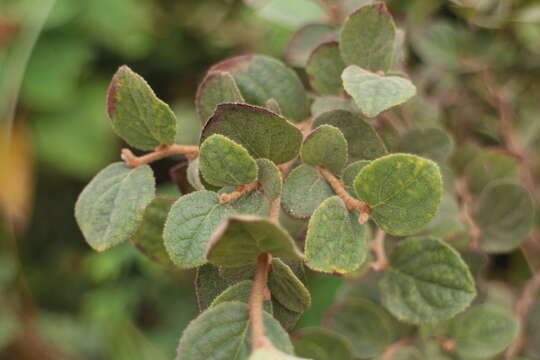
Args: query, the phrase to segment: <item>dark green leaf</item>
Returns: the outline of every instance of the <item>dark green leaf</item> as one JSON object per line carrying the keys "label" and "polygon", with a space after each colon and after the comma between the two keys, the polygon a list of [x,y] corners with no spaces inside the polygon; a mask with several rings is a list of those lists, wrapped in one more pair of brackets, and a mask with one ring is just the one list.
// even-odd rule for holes
{"label": "dark green leaf", "polygon": [[313,50],[320,44],[326,41],[333,40],[336,36],[336,30],[334,26],[323,24],[308,24],[299,29],[291,38],[288,43],[285,58],[290,65],[297,67],[305,67],[309,57]]}
{"label": "dark green leaf", "polygon": [[243,103],[244,100],[231,74],[227,72],[209,72],[199,86],[196,96],[196,105],[199,118],[203,124],[213,115],[217,105],[224,103],[234,103],[236,102]]}
{"label": "dark green leaf", "polygon": [[414,155],[402,154],[392,154],[375,160],[365,167],[356,178],[354,184],[356,192],[359,198],[367,203],[372,211],[371,216],[383,230],[393,235],[408,235],[416,233],[426,226],[436,214],[442,197],[442,181],[438,166],[432,161]]}
{"label": "dark green leaf", "polygon": [[359,224],[357,213],[349,213],[342,200],[336,195],[325,200],[314,213],[310,220],[305,245],[305,252],[307,260],[307,266],[314,270],[332,273],[346,273],[354,271],[365,261],[368,250],[366,235],[366,226]]}
{"label": "dark green leaf", "polygon": [[301,313],[295,312],[288,309],[275,299],[272,299],[273,309],[274,313],[273,314],[274,316],[287,331],[293,330],[296,325],[301,317]]}
{"label": "dark green leaf", "polygon": [[302,140],[301,132],[292,124],[282,117],[266,109],[244,104],[223,104],[218,106],[216,112],[208,121],[202,132],[201,143],[213,134],[220,134],[225,136],[245,147],[254,158],[266,158],[278,164],[292,160],[298,153]]}
{"label": "dark green leaf", "polygon": [[220,274],[218,267],[211,264],[205,264],[205,265],[198,267],[197,270],[195,282],[195,286],[198,306],[200,311],[203,311],[209,307],[217,296],[218,296],[237,281],[223,278]]}
{"label": "dark green leaf", "polygon": [[311,303],[311,296],[308,290],[304,285],[297,277],[288,265],[278,259],[273,259],[272,264],[272,270],[269,275],[268,284],[271,293],[273,297],[289,310],[300,313],[306,311],[309,307]]}
{"label": "dark green leaf", "polygon": [[[243,303],[248,304],[250,299],[253,285],[253,281],[249,280],[245,280],[237,283],[224,290],[221,294],[216,297],[210,306],[214,307],[222,303],[234,301]],[[269,300],[263,302],[263,309],[270,314],[272,314],[272,304]]]}
{"label": "dark green leaf", "polygon": [[316,168],[306,165],[300,165],[291,171],[291,172],[285,180],[283,188],[282,207],[288,214],[296,218],[306,218],[310,217],[318,206],[326,199],[334,194],[331,187]]}
{"label": "dark green leaf", "polygon": [[310,83],[314,90],[320,94],[327,95],[340,95],[343,85],[342,87],[341,75],[346,66],[342,59],[340,53],[338,41],[332,41],[321,44],[313,50],[307,63],[306,70],[307,74],[309,75]]}
{"label": "dark green leaf", "polygon": [[293,336],[293,343],[296,355],[316,360],[352,360],[352,347],[348,339],[331,330],[322,328],[310,327],[312,328],[304,328],[296,332]]}
{"label": "dark green leaf", "polygon": [[110,165],[96,175],[80,194],[75,207],[75,216],[78,224],[88,244],[98,251],[102,251],[129,239],[137,230],[143,219],[143,215],[147,206],[155,196],[155,180],[151,169],[147,164],[134,169],[129,168],[124,163],[118,162]]}
{"label": "dark green leaf", "polygon": [[386,270],[383,279],[380,284],[383,303],[390,312],[399,319],[406,322],[417,324],[433,323],[449,319],[468,307],[476,295],[474,280],[467,266],[457,251],[439,239],[426,237],[404,239],[393,252],[390,259],[390,268]]}
{"label": "dark green leaf", "polygon": [[328,169],[336,175],[340,174],[347,162],[348,156],[348,144],[343,134],[338,128],[331,125],[321,125],[312,131],[305,139],[301,149],[301,156],[304,163],[314,166],[322,166]]}
{"label": "dark green leaf", "polygon": [[200,147],[199,166],[204,179],[214,186],[231,186],[248,184],[254,182],[257,177],[257,165],[254,159],[250,155],[247,150],[240,145],[222,135],[214,134],[206,139]]}
{"label": "dark green leaf", "polygon": [[156,97],[153,91],[143,78],[126,66],[121,66],[113,77],[109,90],[107,101],[107,111],[116,133],[132,146],[142,150],[151,150],[161,144],[174,144],[176,133],[176,117],[168,105]]}
{"label": "dark green leaf", "polygon": [[265,159],[257,159],[258,171],[258,180],[261,185],[263,191],[266,196],[271,200],[275,199],[281,195],[282,187],[282,180],[280,171],[274,163],[269,160]]}
{"label": "dark green leaf", "polygon": [[372,161],[366,160],[359,160],[348,165],[344,170],[342,176],[342,181],[346,189],[352,196],[356,196],[354,189],[354,181],[356,177],[361,171],[364,167],[368,165]]}

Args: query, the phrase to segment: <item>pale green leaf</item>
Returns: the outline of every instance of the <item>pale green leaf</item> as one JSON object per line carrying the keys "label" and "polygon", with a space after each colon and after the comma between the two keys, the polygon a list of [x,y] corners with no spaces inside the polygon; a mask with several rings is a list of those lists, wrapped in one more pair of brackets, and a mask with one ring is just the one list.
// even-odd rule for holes
{"label": "pale green leaf", "polygon": [[282,187],[282,183],[281,172],[274,163],[269,160],[265,159],[257,159],[258,173],[258,180],[261,185],[263,191],[266,196],[271,200],[275,199],[281,195]]}
{"label": "pale green leaf", "polygon": [[348,273],[357,269],[365,262],[368,249],[366,234],[366,226],[358,223],[358,216],[355,212],[349,213],[342,200],[336,195],[325,200],[314,213],[310,220],[305,243],[306,265],[313,270],[331,273]]}
{"label": "pale green leaf", "polygon": [[300,154],[304,163],[314,166],[321,166],[326,168],[338,176],[342,171],[347,162],[348,156],[348,144],[343,134],[338,128],[331,125],[321,125],[313,130],[308,134],[303,143]]}
{"label": "pale green leaf", "polygon": [[200,148],[199,161],[199,166],[204,179],[214,186],[234,186],[248,184],[254,182],[257,177],[257,164],[245,148],[224,136],[219,134],[214,134],[206,139],[202,144]]}
{"label": "pale green leaf", "polygon": [[432,161],[414,155],[402,154],[391,154],[372,161],[369,165],[365,166],[355,180],[354,185],[358,198],[366,202],[372,211],[371,216],[383,230],[393,235],[410,235],[422,230],[436,214],[442,197],[442,181],[438,166]]}
{"label": "pale green leaf", "polygon": [[168,105],[156,97],[153,91],[143,78],[126,66],[121,66],[114,76],[109,89],[107,101],[107,111],[115,131],[122,138],[130,145],[142,150],[151,150],[161,144],[174,144],[176,133],[176,117]]}
{"label": "pale green leaf", "polygon": [[309,77],[310,83],[314,90],[320,94],[325,95],[339,95],[343,87],[341,79],[341,75],[346,66],[342,59],[340,53],[338,41],[324,42],[314,49],[307,62],[306,71]]}
{"label": "pale green leaf", "polygon": [[244,100],[231,74],[227,72],[209,72],[198,87],[195,104],[199,118],[203,124],[213,115],[217,105],[224,103],[234,103],[236,102],[243,103]]}
{"label": "pale green leaf", "polygon": [[155,196],[155,180],[151,169],[147,164],[134,169],[127,167],[124,163],[118,162],[110,165],[96,175],[80,194],[75,207],[75,218],[88,244],[96,250],[102,251],[129,239],[137,230],[142,220],[146,208]]}
{"label": "pale green leaf", "polygon": [[293,336],[293,343],[296,355],[317,360],[352,360],[352,347],[348,339],[341,335],[331,330],[322,328],[312,327],[308,328],[303,328],[295,333]]}
{"label": "pale green leaf", "polygon": [[285,307],[292,311],[300,313],[306,311],[309,307],[311,303],[311,296],[308,290],[291,269],[291,268],[279,259],[273,259],[272,264],[272,270],[269,275],[268,284],[272,296]]}
{"label": "pale green leaf", "polygon": [[278,164],[291,160],[298,154],[302,140],[302,134],[295,126],[282,117],[264,108],[243,104],[222,104],[217,107],[216,113],[209,119],[202,132],[201,143],[213,134],[221,134],[236,142],[248,150],[250,154],[256,158],[266,158]]}
{"label": "pale green leaf", "polygon": [[238,199],[231,203],[232,208],[236,211],[237,214],[246,215],[253,215],[257,216],[266,217],[269,215],[270,207],[270,202],[266,196],[260,191],[256,190],[242,196]]}
{"label": "pale green leaf", "polygon": [[416,94],[416,88],[411,81],[403,77],[397,76],[386,76],[370,72],[352,64],[344,70],[341,77],[343,81],[343,85],[347,93],[352,97],[362,113],[367,117],[372,118],[393,107],[404,103]]}
{"label": "pale green leaf", "polygon": [[291,38],[288,43],[285,55],[287,62],[291,65],[297,67],[305,67],[312,51],[319,45],[324,42],[332,40],[336,37],[336,30],[334,26],[326,24],[308,24],[299,29]]}
{"label": "pale green leaf", "polygon": [[220,204],[218,194],[207,191],[199,191],[183,196],[175,202],[170,211],[165,226],[163,234],[166,249],[173,263],[182,268],[191,268],[202,265],[206,263],[206,250],[211,237],[215,230],[231,215],[235,213],[234,209],[230,206],[225,204]]}
{"label": "pale green leaf", "polygon": [[325,20],[326,16],[324,9],[317,2],[310,0],[297,0],[293,1],[285,0],[267,0],[264,4],[257,12],[260,17],[282,25],[294,28],[311,23],[323,22]]}
{"label": "pale green leaf", "polygon": [[394,61],[396,30],[394,22],[384,2],[378,2],[373,4],[367,5],[362,7],[353,13],[349,15],[344,24],[340,36],[340,46],[341,54],[345,62],[350,65],[354,64],[371,71],[386,71],[390,69]]}
{"label": "pale green leaf", "polygon": [[383,303],[388,310],[399,319],[406,322],[417,324],[433,323],[449,319],[467,308],[476,295],[474,280],[467,266],[457,251],[441,240],[429,237],[403,239],[392,253],[390,259],[390,266],[386,271],[380,284]]}

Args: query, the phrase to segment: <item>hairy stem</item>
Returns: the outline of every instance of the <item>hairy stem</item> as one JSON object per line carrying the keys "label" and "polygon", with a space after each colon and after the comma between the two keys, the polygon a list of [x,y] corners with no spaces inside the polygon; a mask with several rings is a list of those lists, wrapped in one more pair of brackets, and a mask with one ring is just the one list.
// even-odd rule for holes
{"label": "hairy stem", "polygon": [[122,149],[121,156],[127,166],[133,168],[159,160],[169,156],[182,154],[189,158],[194,158],[198,156],[198,146],[193,146],[173,144],[174,145],[161,145],[155,148],[153,152],[146,154],[142,156],[137,156],[133,154],[130,150],[126,148]]}
{"label": "hairy stem", "polygon": [[374,238],[372,242],[371,247],[376,256],[376,261],[371,264],[370,268],[377,272],[386,270],[390,264],[386,255],[384,245],[385,237],[385,233],[382,229],[378,229]]}
{"label": "hairy stem", "polygon": [[249,303],[249,311],[252,328],[252,350],[254,351],[258,349],[273,346],[265,335],[263,316],[263,302],[271,297],[267,285],[269,268],[271,261],[271,254],[264,253],[259,255],[257,262],[257,266],[253,285]]}
{"label": "hairy stem", "polygon": [[363,224],[367,222],[371,210],[368,205],[364,202],[357,199],[351,196],[345,189],[345,187],[341,181],[337,178],[328,170],[319,166],[318,169],[321,174],[332,187],[337,195],[340,197],[349,211],[354,210],[360,211],[359,222]]}
{"label": "hairy stem", "polygon": [[252,183],[244,185],[241,185],[237,186],[236,191],[229,194],[221,194],[220,197],[220,204],[224,204],[232,202],[236,200],[240,197],[257,189],[259,185],[258,179]]}

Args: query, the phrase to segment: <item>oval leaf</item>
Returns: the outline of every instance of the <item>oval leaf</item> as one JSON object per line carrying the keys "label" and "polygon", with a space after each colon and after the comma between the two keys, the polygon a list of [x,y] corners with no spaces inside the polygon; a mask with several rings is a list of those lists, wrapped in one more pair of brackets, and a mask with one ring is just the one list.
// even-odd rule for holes
{"label": "oval leaf", "polygon": [[199,191],[184,196],[177,200],[171,209],[165,225],[163,234],[165,246],[173,263],[182,268],[191,268],[206,264],[206,250],[211,237],[214,232],[230,215],[234,214],[234,210],[228,205],[224,205],[220,204],[218,195],[212,192],[206,191]]}
{"label": "oval leaf", "polygon": [[427,237],[421,238],[411,238],[401,241],[398,246],[393,252],[390,259],[390,266],[386,271],[380,284],[383,304],[394,316],[403,321],[416,324],[433,323],[449,319],[469,306],[476,294],[474,280],[467,266],[457,251],[439,239]]}
{"label": "oval leaf", "polygon": [[218,134],[214,134],[206,139],[200,147],[199,166],[204,179],[214,186],[231,186],[248,184],[254,182],[257,177],[257,165],[254,159],[249,155],[248,151],[238,144],[224,136]]}
{"label": "oval leaf", "polygon": [[452,138],[445,132],[439,129],[433,128],[428,128],[426,129],[414,129],[407,132],[399,141],[397,147],[397,151],[404,153],[409,153],[428,158],[439,163],[443,163],[452,153],[454,146]]}
{"label": "oval leaf", "polygon": [[134,169],[127,167],[122,161],[110,165],[97,174],[80,194],[75,206],[75,218],[88,244],[97,251],[103,251],[128,239],[136,232],[142,220],[146,208],[155,196],[155,180],[151,169],[147,164]]}
{"label": "oval leaf", "polygon": [[358,216],[348,211],[343,202],[337,195],[325,200],[314,213],[310,220],[305,243],[306,265],[313,270],[331,273],[347,273],[356,270],[365,261],[368,251],[365,226],[358,223]]}
{"label": "oval leaf", "polygon": [[304,328],[296,332],[293,336],[293,343],[296,354],[303,357],[318,360],[352,360],[352,347],[348,339],[333,331],[328,329],[313,327],[309,328]]}
{"label": "oval leaf", "polygon": [[201,143],[213,134],[221,134],[243,146],[256,158],[266,158],[278,164],[291,160],[298,154],[302,140],[302,134],[295,126],[282,117],[266,109],[244,104],[221,104],[202,130]]}
{"label": "oval leaf", "polygon": [[124,65],[118,69],[112,80],[108,93],[107,104],[107,111],[115,131],[122,138],[130,145],[142,150],[151,150],[161,144],[171,144],[175,141],[177,121],[174,114],[168,105],[156,97],[153,91],[143,78]]}
{"label": "oval leaf", "polygon": [[309,307],[311,303],[311,296],[308,290],[304,285],[297,277],[288,265],[278,259],[273,259],[272,264],[272,270],[269,275],[268,284],[270,291],[273,297],[289,310],[300,313],[306,311]]}
{"label": "oval leaf", "polygon": [[285,57],[289,64],[296,67],[305,67],[312,51],[320,44],[336,38],[336,30],[334,26],[326,24],[308,24],[299,29],[290,39],[287,45]]}
{"label": "oval leaf", "polygon": [[320,94],[325,95],[340,95],[341,90],[343,87],[341,79],[341,75],[346,66],[341,57],[338,42],[334,41],[324,43],[315,48],[311,54],[307,63],[306,70],[309,77],[310,83],[314,90]]}
{"label": "oval leaf", "polygon": [[348,147],[346,139],[338,128],[330,125],[322,125],[315,129],[306,137],[302,146],[301,153],[302,160],[307,164],[315,166],[322,166],[339,175],[343,169],[347,162],[347,157]]}
{"label": "oval leaf", "polygon": [[474,158],[465,168],[465,176],[467,180],[468,189],[474,194],[480,194],[486,185],[495,180],[519,180],[519,165],[517,160],[513,156],[494,150],[490,150],[481,153]]}
{"label": "oval leaf", "polygon": [[233,280],[227,279],[221,276],[218,267],[211,264],[206,264],[197,268],[195,283],[195,287],[198,305],[201,312],[210,307],[215,298],[221,294],[231,286],[237,282],[237,280]]}
{"label": "oval leaf", "polygon": [[213,115],[217,105],[225,103],[234,103],[236,102],[243,103],[244,100],[238,88],[234,79],[230,73],[226,72],[209,72],[198,87],[195,102],[199,118],[204,124]]}
{"label": "oval leaf", "polygon": [[270,200],[274,200],[281,195],[282,187],[282,183],[281,172],[274,163],[269,160],[265,159],[257,159],[258,173],[258,180],[262,188],[264,193]]}
{"label": "oval leaf", "polygon": [[433,161],[421,158],[417,156],[405,154],[393,154],[374,160],[368,165],[364,167],[354,182],[355,190],[359,198],[367,203],[372,211],[371,216],[383,230],[393,235],[408,235],[416,233],[426,226],[436,214],[442,197],[442,184],[441,175],[438,167]]}

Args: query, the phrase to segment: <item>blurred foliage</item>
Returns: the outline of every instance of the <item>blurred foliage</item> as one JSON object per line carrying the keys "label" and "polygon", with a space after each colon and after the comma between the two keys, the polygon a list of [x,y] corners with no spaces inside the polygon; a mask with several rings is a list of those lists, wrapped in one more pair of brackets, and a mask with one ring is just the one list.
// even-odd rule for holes
{"label": "blurred foliage", "polygon": [[[73,220],[73,205],[81,188],[95,172],[116,159],[121,145],[112,134],[105,112],[105,96],[108,81],[118,66],[127,63],[150,82],[160,97],[174,105],[174,109],[185,128],[180,143],[197,143],[200,126],[192,104],[197,84],[207,69],[221,59],[250,51],[283,58],[288,40],[297,29],[307,23],[325,21],[323,7],[340,6],[348,12],[369,1],[363,0],[338,1],[278,0],[224,0],[57,0],[29,60],[21,87],[11,147],[16,159],[0,151],[0,210],[5,220],[0,227],[0,359],[172,359],[181,331],[198,311],[193,290],[193,273],[169,270],[150,262],[127,243],[100,255],[87,248]],[[418,88],[419,97],[387,115],[391,121],[427,128],[448,128],[456,142],[451,164],[458,175],[474,157],[485,153],[478,145],[499,148],[505,140],[499,117],[509,116],[518,142],[525,152],[534,178],[540,177],[540,131],[538,94],[540,90],[540,6],[536,0],[388,0],[389,7],[406,34],[404,49],[412,60],[405,66]],[[33,10],[36,0],[0,0],[0,86],[10,78],[27,59],[13,59]],[[368,280],[343,287],[344,279],[310,273],[308,278],[314,302],[297,327],[319,325],[328,306],[338,298],[344,298],[357,291],[374,292]],[[510,285],[519,286],[529,275],[519,250],[509,255],[499,256],[488,266],[489,276],[512,280]],[[525,350],[530,359],[538,358],[540,312],[536,303],[530,333],[536,340]],[[165,161],[154,166],[164,193],[172,194],[167,169],[173,162]],[[513,301],[509,293],[485,284],[484,293],[492,302]],[[394,148],[391,131],[384,134],[388,147]],[[374,293],[371,300],[379,302],[379,294]],[[0,92],[0,98],[14,95]],[[540,215],[535,224],[540,227]]]}

